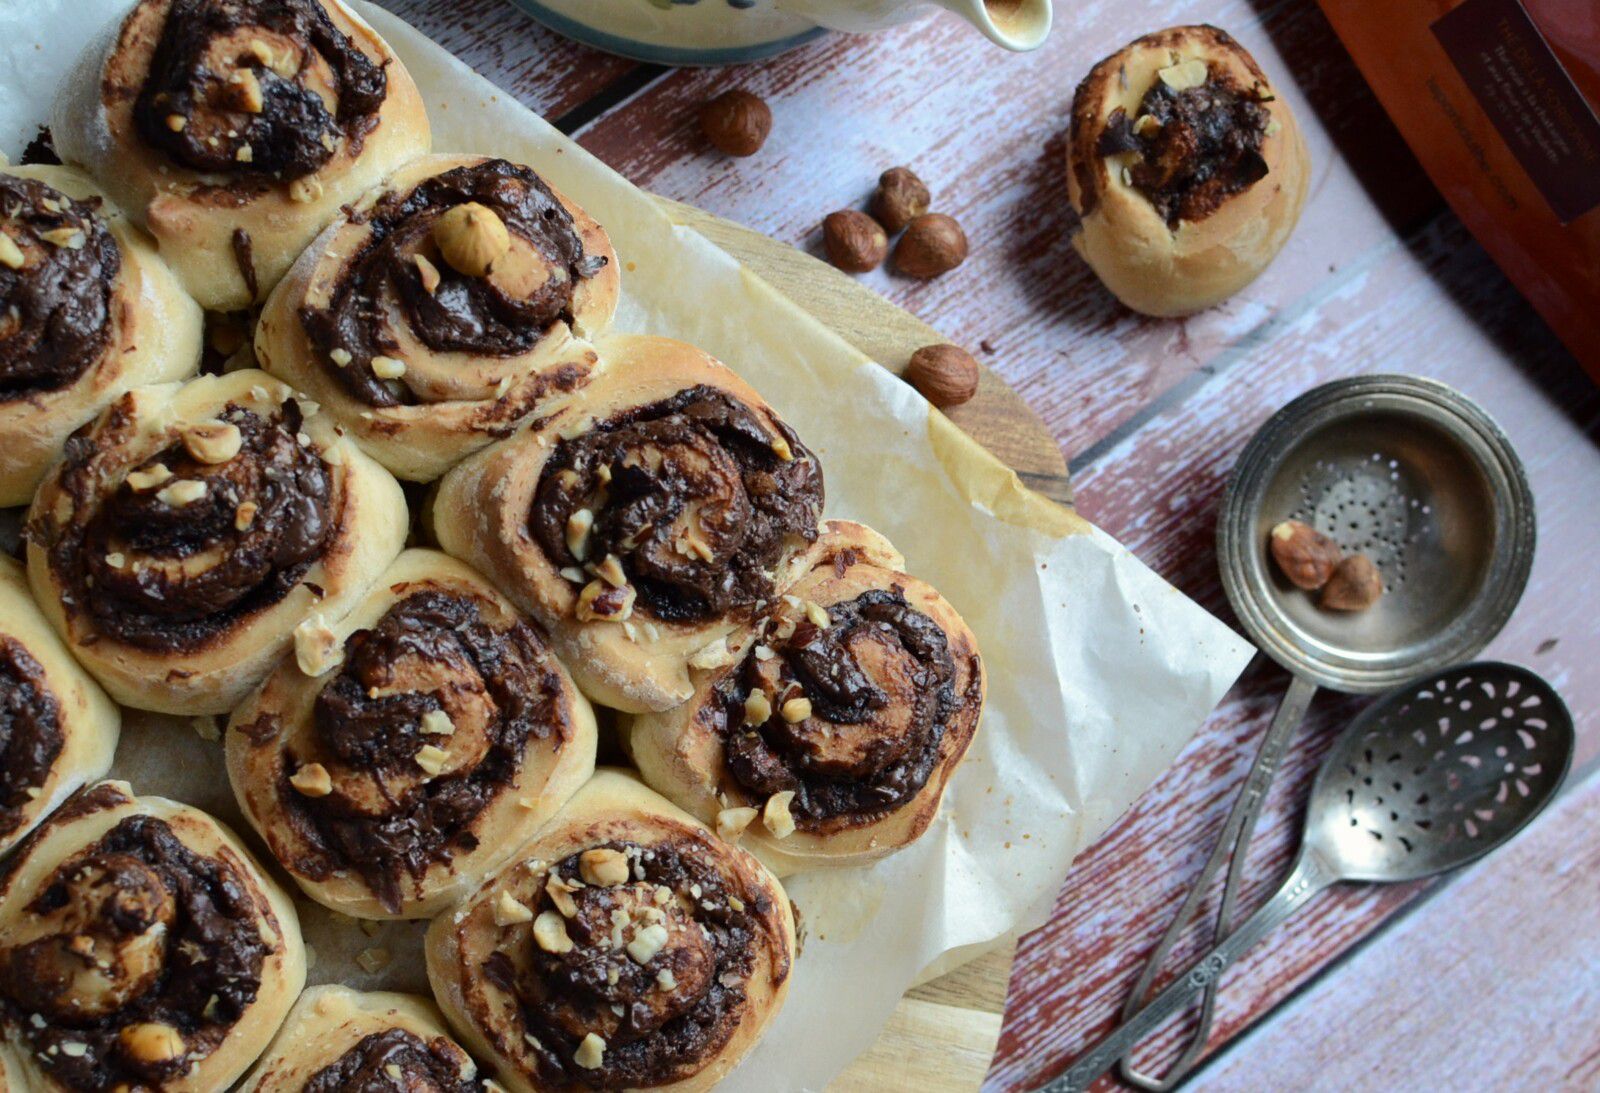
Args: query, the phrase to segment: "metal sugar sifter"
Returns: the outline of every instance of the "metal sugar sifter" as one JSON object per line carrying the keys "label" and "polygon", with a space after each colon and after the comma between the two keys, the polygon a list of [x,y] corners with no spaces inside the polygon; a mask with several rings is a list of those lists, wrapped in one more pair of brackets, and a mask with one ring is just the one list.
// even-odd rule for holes
{"label": "metal sugar sifter", "polygon": [[[1519,601],[1531,567],[1535,541],[1534,501],[1522,465],[1502,431],[1481,408],[1443,383],[1405,375],[1372,375],[1337,381],[1305,393],[1271,417],[1242,452],[1229,483],[1218,520],[1217,547],[1224,589],[1242,625],[1260,648],[1292,673],[1292,680],[1212,855],[1146,966],[1123,1012],[1125,1021],[1146,1005],[1154,978],[1225,862],[1229,865],[1214,938],[1230,933],[1246,850],[1279,760],[1319,686],[1354,694],[1383,691],[1471,658],[1500,631]],[[1345,552],[1363,552],[1379,567],[1385,592],[1371,609],[1352,614],[1327,611],[1280,575],[1267,555],[1268,532],[1284,519],[1297,519],[1333,538]],[[1158,1091],[1170,1089],[1198,1061],[1210,1030],[1217,978],[1203,983],[1197,1032],[1164,1079],[1142,1074],[1124,1058],[1122,1075],[1137,1086]]]}

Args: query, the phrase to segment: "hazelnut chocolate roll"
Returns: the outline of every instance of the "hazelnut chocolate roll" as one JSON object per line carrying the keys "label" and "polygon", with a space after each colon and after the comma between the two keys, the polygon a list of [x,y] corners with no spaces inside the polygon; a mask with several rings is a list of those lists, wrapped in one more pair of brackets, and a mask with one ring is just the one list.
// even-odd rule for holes
{"label": "hazelnut chocolate roll", "polygon": [[31,598],[22,566],[0,555],[0,855],[7,851],[71,793],[104,775],[111,762],[119,735],[120,711],[70,655]]}
{"label": "hazelnut chocolate roll", "polygon": [[933,588],[905,573],[903,559],[880,535],[861,525],[830,520],[808,556],[808,571],[751,627],[703,652],[692,700],[671,711],[634,718],[624,733],[628,749],[647,783],[733,840],[742,839],[780,875],[807,869],[858,864],[890,854],[917,839],[935,818],[944,790],[976,732],[985,694],[985,675],[974,637],[959,615]]}
{"label": "hazelnut chocolate roll", "polygon": [[233,708],[290,646],[297,626],[312,618],[341,616],[401,550],[409,520],[398,483],[338,431],[330,416],[264,372],[246,370],[177,384],[139,388],[119,398],[98,419],[75,434],[36,496],[27,521],[28,570],[36,600],[74,654],[117,700],[128,706],[180,714],[224,713]]}
{"label": "hazelnut chocolate roll", "polygon": [[289,657],[231,717],[226,748],[230,778],[241,807],[285,870],[314,899],[339,912],[365,918],[428,917],[457,900],[499,866],[571,796],[593,771],[597,736],[593,713],[535,627],[476,572],[435,550],[402,553],[351,614]]}
{"label": "hazelnut chocolate roll", "polygon": [[124,209],[154,235],[190,293],[208,309],[232,312],[262,301],[297,256],[339,209],[411,158],[429,151],[429,123],[417,88],[387,44],[341,0],[139,0],[124,20],[88,49],[65,85],[52,128],[62,158],[85,166]]}
{"label": "hazelnut chocolate roll", "polygon": [[476,1065],[466,1051],[450,1037],[434,1004],[420,997],[392,992],[360,992],[334,985],[309,988],[299,997],[269,1049],[239,1088],[240,1093],[357,1093],[393,1090],[411,1093],[484,1093]]}
{"label": "hazelnut chocolate roll", "polygon": [[814,455],[759,396],[727,368],[693,346],[663,338],[626,335],[597,343],[603,367],[578,398],[537,419],[526,430],[473,456],[442,479],[431,511],[434,531],[445,550],[474,564],[546,626],[582,689],[598,702],[630,712],[668,709],[691,695],[687,663],[692,653],[743,623],[786,582],[805,546],[814,539],[823,500],[823,473]]}
{"label": "hazelnut chocolate roll", "polygon": [[1068,192],[1082,223],[1073,243],[1106,285],[1127,307],[1156,316],[1182,316],[1215,305],[1251,283],[1279,252],[1296,225],[1307,193],[1310,169],[1306,147],[1293,115],[1251,55],[1226,33],[1209,25],[1173,27],[1141,38],[1098,63],[1076,90],[1069,137]]}
{"label": "hazelnut chocolate roll", "polygon": [[102,782],[72,798],[19,847],[0,879],[0,1059],[7,1088],[35,1090],[157,1090],[206,1093],[227,1088],[266,1047],[303,985],[306,957],[292,904],[231,832],[203,812],[159,797],[134,797],[125,782]]}
{"label": "hazelnut chocolate roll", "polygon": [[549,400],[581,385],[596,360],[583,336],[607,326],[616,308],[620,279],[614,254],[601,226],[527,167],[480,157],[429,156],[406,166],[333,223],[305,253],[273,294],[256,331],[256,353],[262,367],[311,394],[333,412],[366,450],[401,478],[431,481],[463,457],[506,435]]}
{"label": "hazelnut chocolate roll", "polygon": [[603,770],[592,779],[512,863],[457,909],[433,920],[426,943],[429,978],[441,1007],[465,1044],[495,1066],[497,1080],[516,1092],[578,1088],[704,1090],[719,1082],[751,1049],[784,1003],[795,953],[794,919],[788,898],[775,878],[751,856],[725,842],[624,772]]}
{"label": "hazelnut chocolate roll", "polygon": [[85,176],[67,167],[38,165],[0,169],[0,507],[26,504],[70,433],[131,387],[185,378],[195,372],[201,353],[201,313],[157,254],[148,237],[128,223]]}

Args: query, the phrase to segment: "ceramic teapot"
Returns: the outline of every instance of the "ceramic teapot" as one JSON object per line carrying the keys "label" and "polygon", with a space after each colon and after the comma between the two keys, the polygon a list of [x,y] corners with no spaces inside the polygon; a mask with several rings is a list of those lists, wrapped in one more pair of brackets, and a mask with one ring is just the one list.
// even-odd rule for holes
{"label": "ceramic teapot", "polygon": [[831,29],[856,32],[881,29],[916,19],[941,7],[955,13],[1003,48],[1020,51],[1040,46],[1051,27],[1051,0],[511,0],[517,6],[560,33],[608,51],[655,63],[700,65],[737,63],[766,57],[807,42]]}

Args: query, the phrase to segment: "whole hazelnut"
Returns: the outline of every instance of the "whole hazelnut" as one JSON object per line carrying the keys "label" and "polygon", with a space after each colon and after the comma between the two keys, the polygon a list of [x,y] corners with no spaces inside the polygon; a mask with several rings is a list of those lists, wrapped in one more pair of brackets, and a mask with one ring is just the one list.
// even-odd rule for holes
{"label": "whole hazelnut", "polygon": [[931,404],[942,408],[955,406],[969,401],[975,395],[979,382],[979,366],[973,357],[960,347],[950,344],[937,344],[921,348],[912,355],[904,376]]}
{"label": "whole hazelnut", "polygon": [[1274,526],[1269,536],[1269,549],[1274,560],[1285,576],[1298,588],[1310,591],[1322,588],[1328,581],[1341,557],[1341,550],[1332,539],[1300,521],[1288,520]]}
{"label": "whole hazelnut", "polygon": [[753,155],[763,146],[771,132],[773,121],[771,109],[760,97],[741,89],[731,89],[711,100],[701,108],[699,119],[702,130],[713,145],[728,155],[742,157]]}
{"label": "whole hazelnut", "polygon": [[904,230],[912,220],[928,211],[931,199],[929,189],[910,168],[901,166],[889,169],[880,176],[879,187],[872,200],[870,208],[873,215],[888,233],[894,234]]}
{"label": "whole hazelnut", "polygon": [[964,231],[955,219],[945,214],[929,213],[915,217],[906,228],[894,251],[894,264],[897,271],[908,276],[925,279],[939,276],[961,265],[968,255],[968,243]]}
{"label": "whole hazelnut", "polygon": [[1384,591],[1381,576],[1375,564],[1363,554],[1353,554],[1346,557],[1336,566],[1321,593],[1319,604],[1325,609],[1345,612],[1364,611],[1378,601]]}
{"label": "whole hazelnut", "polygon": [[854,210],[841,210],[830,214],[824,219],[822,227],[825,252],[831,264],[845,272],[862,273],[878,268],[888,252],[888,237],[883,227],[867,214]]}
{"label": "whole hazelnut", "polygon": [[508,252],[511,244],[509,231],[496,211],[477,202],[468,202],[449,208],[433,225],[432,234],[442,256],[450,266],[466,276],[483,277],[491,271],[494,263]]}

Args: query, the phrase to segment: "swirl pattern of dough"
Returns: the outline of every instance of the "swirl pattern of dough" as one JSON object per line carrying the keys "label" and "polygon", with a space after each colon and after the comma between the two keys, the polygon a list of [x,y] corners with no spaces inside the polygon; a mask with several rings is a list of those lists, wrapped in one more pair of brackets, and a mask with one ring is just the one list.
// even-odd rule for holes
{"label": "swirl pattern of dough", "polygon": [[620,273],[605,232],[583,210],[554,191],[530,169],[495,158],[430,156],[406,166],[328,228],[299,261],[271,298],[257,331],[256,352],[264,368],[307,391],[329,408],[367,450],[402,478],[431,481],[464,456],[513,431],[519,422],[583,382],[596,360],[583,335],[603,330],[616,308]]}
{"label": "swirl pattern of dough", "polygon": [[668,339],[628,336],[600,342],[603,368],[578,399],[535,421],[527,430],[470,458],[442,480],[432,511],[435,532],[446,551],[473,562],[548,627],[582,687],[599,702],[629,711],[669,708],[689,696],[688,662],[694,652],[734,629],[783,586],[804,547],[814,539],[823,501],[822,471],[815,457],[760,397],[729,370],[697,349]]}
{"label": "swirl pattern of dough", "polygon": [[693,699],[675,710],[634,718],[625,732],[627,747],[648,783],[731,839],[746,839],[756,854],[780,873],[868,861],[900,849],[922,835],[937,812],[942,794],[977,731],[986,681],[974,637],[955,611],[933,588],[903,572],[903,560],[881,536],[859,525],[834,520],[826,524],[808,558],[808,569],[758,621],[703,659]]}
{"label": "swirl pattern of dough", "polygon": [[305,957],[292,904],[226,829],[204,813],[160,798],[134,798],[125,783],[103,782],[71,799],[19,847],[0,880],[0,1055],[13,1088],[72,1090],[132,1088],[206,1092],[230,1085],[266,1046],[304,982]]}
{"label": "swirl pattern of dough", "polygon": [[75,434],[36,498],[28,519],[29,577],[46,614],[86,666],[117,699],[128,705],[174,713],[222,713],[232,708],[290,645],[297,627],[317,613],[341,615],[398,553],[407,529],[406,507],[396,481],[340,435],[328,416],[265,373],[246,370],[179,385],[144,387],[121,397],[94,424]]}
{"label": "swirl pattern of dough", "polygon": [[427,942],[429,975],[442,1008],[465,1042],[496,1065],[498,1079],[515,1091],[562,1088],[703,1090],[715,1084],[750,1050],[784,1002],[794,955],[794,925],[789,901],[779,884],[753,857],[719,840],[696,821],[621,772],[601,771],[510,865],[455,911],[434,920]]}
{"label": "swirl pattern of dough", "polygon": [[201,350],[201,315],[143,234],[129,225],[82,174],[59,166],[26,166],[0,171],[0,506],[25,504],[70,434],[121,393],[137,385],[180,379],[195,372]]}
{"label": "swirl pattern of dough", "polygon": [[390,992],[360,992],[333,985],[308,988],[295,1004],[266,1054],[240,1087],[239,1093],[370,1093],[482,1093],[487,1087],[477,1079],[477,1066],[463,1048],[450,1038],[434,1005],[420,997]]}
{"label": "swirl pattern of dough", "polygon": [[124,209],[157,237],[189,291],[208,309],[230,312],[263,300],[296,257],[343,205],[430,146],[428,120],[418,91],[392,51],[342,0],[140,0],[108,39],[89,46],[58,108],[53,129],[63,159],[85,165]]}
{"label": "swirl pattern of dough", "polygon": [[481,882],[564,803],[593,770],[597,734],[592,712],[536,629],[476,572],[437,551],[411,550],[398,557],[359,606],[327,633],[322,647],[287,661],[233,714],[227,739],[228,768],[240,805],[284,868],[314,898],[337,911],[363,917],[427,917],[444,908]]}

